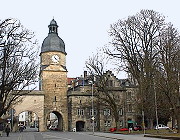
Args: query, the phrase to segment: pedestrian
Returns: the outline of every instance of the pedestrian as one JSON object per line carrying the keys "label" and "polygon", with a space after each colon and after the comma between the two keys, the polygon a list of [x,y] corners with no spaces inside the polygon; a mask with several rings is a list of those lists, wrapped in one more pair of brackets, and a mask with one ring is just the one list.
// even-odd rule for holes
{"label": "pedestrian", "polygon": [[10,132],[10,128],[8,124],[5,129],[5,131],[8,138]]}
{"label": "pedestrian", "polygon": [[0,123],[0,135],[2,138],[3,129],[3,125],[4,124]]}

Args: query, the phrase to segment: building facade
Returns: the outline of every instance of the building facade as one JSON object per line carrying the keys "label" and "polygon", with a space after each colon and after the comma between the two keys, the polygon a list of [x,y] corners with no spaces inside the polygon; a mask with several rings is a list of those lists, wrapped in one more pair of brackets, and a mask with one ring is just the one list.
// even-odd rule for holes
{"label": "building facade", "polygon": [[[90,84],[90,79],[86,76],[82,77],[78,77],[73,83],[74,83],[74,87],[69,88],[68,93],[68,113],[69,127],[69,131],[73,130],[74,127],[78,131],[93,131],[93,129],[96,131],[109,131],[109,129],[116,126],[116,125],[113,113],[111,107],[107,105],[104,105],[98,100],[96,90],[96,86],[92,87],[92,84]],[[136,96],[135,95],[135,87],[127,80],[126,79],[120,80],[115,77],[111,71],[107,71],[105,74],[109,76],[108,85],[106,85],[110,87],[110,94],[116,98],[116,102],[118,107],[119,121],[119,127],[130,127],[130,125],[135,125],[136,118],[135,107]],[[93,127],[94,124],[94,129]]]}

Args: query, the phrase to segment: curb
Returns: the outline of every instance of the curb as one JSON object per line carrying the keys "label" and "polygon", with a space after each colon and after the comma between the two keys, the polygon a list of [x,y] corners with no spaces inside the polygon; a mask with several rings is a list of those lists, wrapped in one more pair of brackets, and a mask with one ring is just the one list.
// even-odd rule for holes
{"label": "curb", "polygon": [[144,135],[144,137],[148,137],[157,138],[167,139],[176,140],[180,140],[180,137],[171,136],[167,136],[155,135]]}

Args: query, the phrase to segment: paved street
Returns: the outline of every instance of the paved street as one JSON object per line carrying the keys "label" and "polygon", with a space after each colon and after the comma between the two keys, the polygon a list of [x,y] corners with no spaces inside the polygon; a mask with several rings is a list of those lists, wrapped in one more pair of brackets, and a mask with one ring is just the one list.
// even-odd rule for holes
{"label": "paved street", "polygon": [[112,139],[117,140],[162,140],[164,139],[153,138],[143,137],[143,135],[125,135],[115,134],[107,133],[95,132],[93,136],[92,133],[93,132],[59,132],[55,131],[43,132],[36,132],[30,131],[32,132],[25,130],[27,131],[21,132],[23,133],[18,132],[14,133],[10,133],[10,136],[8,137],[6,137],[5,133],[3,133],[3,137],[0,137],[0,140],[114,140]]}

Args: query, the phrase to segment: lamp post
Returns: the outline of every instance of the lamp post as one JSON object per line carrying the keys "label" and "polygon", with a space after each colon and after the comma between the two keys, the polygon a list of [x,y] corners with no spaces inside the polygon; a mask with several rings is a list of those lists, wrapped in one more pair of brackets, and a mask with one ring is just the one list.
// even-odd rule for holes
{"label": "lamp post", "polygon": [[158,127],[159,123],[158,120],[158,116],[157,103],[157,95],[155,86],[154,79],[153,79],[154,93],[155,104],[155,108],[156,120],[157,132],[158,134]]}
{"label": "lamp post", "polygon": [[94,96],[93,93],[94,95],[93,90],[93,85],[94,85],[92,81],[92,122],[93,134],[94,136],[94,118],[95,120],[94,115],[94,102],[93,99],[94,101],[93,96]]}
{"label": "lamp post", "polygon": [[143,130],[145,136],[145,122],[144,115],[144,111],[142,111],[143,124],[143,128],[144,132]]}
{"label": "lamp post", "polygon": [[93,85],[93,81],[90,81],[92,93],[91,91],[92,102],[91,103],[92,107],[91,105],[92,109],[92,119],[91,117],[92,121],[92,130],[94,136],[94,118],[95,120],[94,113],[94,106],[93,95],[94,97],[93,93],[94,95],[93,90],[94,90],[93,87],[94,83]]}
{"label": "lamp post", "polygon": [[14,113],[14,109],[9,110],[11,111],[11,131],[13,131],[13,123],[14,119],[13,121]]}

